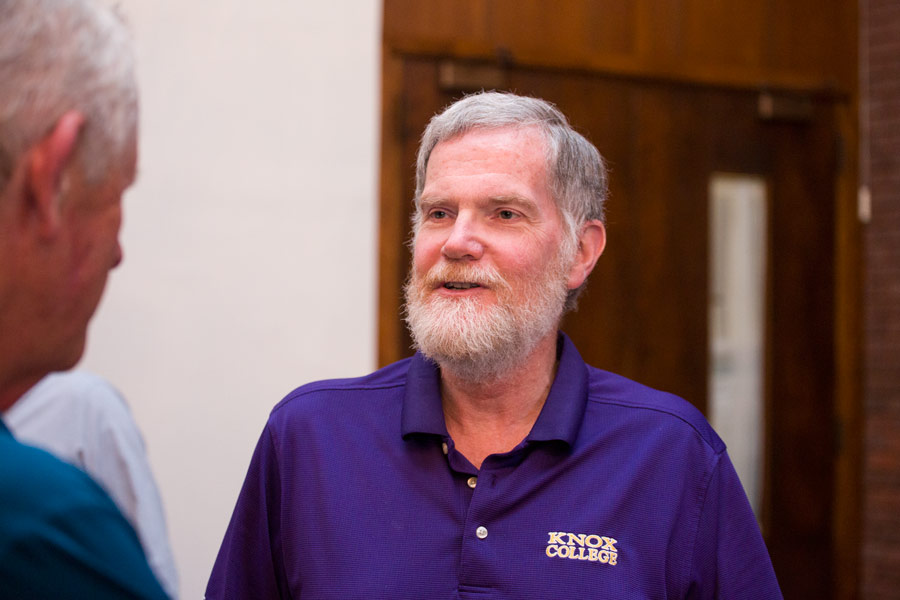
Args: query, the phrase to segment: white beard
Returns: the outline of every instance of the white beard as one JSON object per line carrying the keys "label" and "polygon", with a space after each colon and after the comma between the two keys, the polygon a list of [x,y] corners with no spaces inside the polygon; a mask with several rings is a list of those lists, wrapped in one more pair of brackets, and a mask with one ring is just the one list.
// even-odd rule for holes
{"label": "white beard", "polygon": [[[416,349],[441,366],[470,381],[487,381],[494,380],[522,364],[538,343],[557,328],[562,315],[568,291],[566,283],[569,263],[561,258],[568,253],[561,249],[559,255],[546,266],[535,279],[518,281],[512,284],[491,267],[442,262],[423,276],[413,271],[405,287],[406,306],[405,315]],[[446,281],[461,281],[477,283],[492,290],[497,300],[492,304],[483,303],[479,298],[449,298],[432,293],[436,285]]]}

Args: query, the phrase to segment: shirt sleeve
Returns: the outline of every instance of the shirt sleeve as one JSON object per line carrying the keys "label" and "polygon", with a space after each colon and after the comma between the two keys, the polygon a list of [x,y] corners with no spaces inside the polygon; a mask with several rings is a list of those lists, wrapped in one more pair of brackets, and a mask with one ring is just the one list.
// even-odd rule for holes
{"label": "shirt sleeve", "polygon": [[691,576],[687,599],[694,600],[782,600],[782,595],[761,532],[741,484],[727,453],[723,451],[714,466],[703,502],[694,549]]}
{"label": "shirt sleeve", "polygon": [[281,484],[277,456],[273,442],[271,430],[268,426],[263,432],[252,457],[250,466],[210,577],[206,592],[206,599],[291,598],[284,567],[280,521],[281,517]]}
{"label": "shirt sleeve", "polygon": [[4,509],[15,515],[15,523],[4,530],[0,546],[0,596],[5,598],[56,599],[90,598],[94,600],[131,599],[163,600],[168,597],[150,570],[136,534],[107,495],[87,475],[73,467],[65,466],[68,470],[51,479],[37,497],[24,495],[4,499]]}
{"label": "shirt sleeve", "polygon": [[174,597],[177,587],[177,573],[167,534],[167,530],[162,502],[148,461],[142,436],[124,400],[111,386],[99,379],[85,394],[84,405],[92,407],[88,412],[92,419],[90,435],[85,436],[84,468],[110,495],[135,529],[146,552],[148,561],[168,593]]}

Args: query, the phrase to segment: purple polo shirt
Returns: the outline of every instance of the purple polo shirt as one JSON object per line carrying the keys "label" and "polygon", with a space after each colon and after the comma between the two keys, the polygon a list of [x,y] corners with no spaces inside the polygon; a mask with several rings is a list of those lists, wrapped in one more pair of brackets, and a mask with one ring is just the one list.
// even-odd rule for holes
{"label": "purple polo shirt", "polygon": [[781,596],[760,531],[724,447],[700,413],[683,400],[586,365],[569,339],[560,335],[558,372],[543,410],[529,435],[511,452],[487,457],[479,471],[459,452],[446,431],[440,400],[438,368],[418,354],[361,378],[315,382],[297,389],[274,408],[256,449],[208,586],[206,598],[379,598],[392,599],[713,598],[762,600]]}

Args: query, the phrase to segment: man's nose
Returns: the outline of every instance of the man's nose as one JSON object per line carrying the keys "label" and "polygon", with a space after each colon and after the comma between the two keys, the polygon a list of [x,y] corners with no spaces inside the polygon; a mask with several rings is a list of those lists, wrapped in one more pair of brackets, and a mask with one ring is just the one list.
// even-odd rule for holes
{"label": "man's nose", "polygon": [[459,260],[477,260],[482,257],[484,250],[483,232],[475,220],[470,215],[459,215],[452,226],[442,248],[442,253],[445,258]]}

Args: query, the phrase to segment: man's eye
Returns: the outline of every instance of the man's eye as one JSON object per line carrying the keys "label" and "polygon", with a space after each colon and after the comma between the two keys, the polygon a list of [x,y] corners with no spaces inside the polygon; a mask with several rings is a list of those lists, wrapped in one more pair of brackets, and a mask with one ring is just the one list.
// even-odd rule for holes
{"label": "man's eye", "polygon": [[432,219],[443,219],[447,217],[446,211],[440,210],[433,210],[429,212],[428,217]]}
{"label": "man's eye", "polygon": [[498,216],[502,219],[507,220],[515,218],[517,216],[515,212],[510,210],[502,210],[498,212]]}

